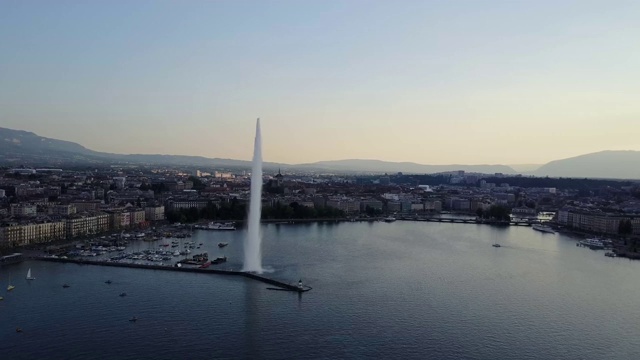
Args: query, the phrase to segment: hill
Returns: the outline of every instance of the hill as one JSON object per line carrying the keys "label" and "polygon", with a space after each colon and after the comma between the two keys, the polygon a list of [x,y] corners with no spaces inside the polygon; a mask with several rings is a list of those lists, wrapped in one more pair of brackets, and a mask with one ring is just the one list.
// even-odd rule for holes
{"label": "hill", "polygon": [[[251,167],[251,161],[196,156],[153,154],[118,154],[99,152],[87,148],[79,144],[67,141],[42,137],[32,132],[0,128],[0,165],[11,166],[27,165],[32,166],[104,165],[119,164],[135,164],[238,168],[246,169]],[[272,170],[279,168],[286,170],[321,171],[340,173],[389,173],[428,174],[461,170],[487,174],[502,173],[509,176],[518,172],[506,165],[429,165],[410,162],[391,162],[378,160],[346,159],[348,160],[324,161],[296,165],[268,162],[264,162],[265,169]],[[640,179],[640,151],[604,151],[550,162],[527,174],[539,176],[592,178]]]}
{"label": "hill", "polygon": [[[72,142],[42,137],[30,132],[4,128],[0,128],[0,164],[11,166],[26,164],[32,166],[92,165],[107,164],[150,164],[173,165],[184,165],[235,168],[247,168],[251,166],[250,161],[192,156],[156,154],[131,154],[127,155],[99,152],[88,149],[81,145]],[[276,168],[285,164],[267,163],[263,164],[267,168]]]}
{"label": "hill", "polygon": [[640,151],[603,151],[601,152],[587,154],[565,159],[553,161],[549,162],[532,173],[538,176],[567,177],[590,178],[638,179],[640,179]]}

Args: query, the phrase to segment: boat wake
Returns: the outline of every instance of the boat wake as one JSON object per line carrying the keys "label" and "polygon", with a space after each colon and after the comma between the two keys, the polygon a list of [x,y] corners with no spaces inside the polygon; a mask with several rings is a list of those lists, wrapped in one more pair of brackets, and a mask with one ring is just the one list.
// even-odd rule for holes
{"label": "boat wake", "polygon": [[263,273],[274,273],[275,271],[276,270],[272,267],[268,266],[267,267],[263,267],[262,270]]}

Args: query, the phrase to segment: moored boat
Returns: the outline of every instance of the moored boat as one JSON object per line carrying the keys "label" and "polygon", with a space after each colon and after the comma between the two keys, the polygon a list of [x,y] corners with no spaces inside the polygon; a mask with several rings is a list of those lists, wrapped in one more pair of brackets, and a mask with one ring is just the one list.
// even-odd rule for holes
{"label": "moored boat", "polygon": [[580,245],[594,249],[602,249],[604,248],[604,244],[600,239],[594,238],[591,238],[580,241]]}
{"label": "moored boat", "polygon": [[555,231],[549,226],[544,225],[540,224],[534,224],[532,227],[532,229],[542,232],[546,233],[550,233],[555,234]]}
{"label": "moored boat", "polygon": [[218,242],[218,247],[221,248],[225,247],[229,244],[225,242],[220,242],[219,244]]}
{"label": "moored boat", "polygon": [[3,256],[0,257],[0,266],[5,265],[18,263],[23,261],[23,257],[21,253],[14,253],[14,254]]}
{"label": "moored boat", "polygon": [[201,229],[208,230],[224,230],[229,231],[236,230],[236,226],[233,222],[221,223],[216,222],[212,222],[208,224],[208,225],[200,227]]}

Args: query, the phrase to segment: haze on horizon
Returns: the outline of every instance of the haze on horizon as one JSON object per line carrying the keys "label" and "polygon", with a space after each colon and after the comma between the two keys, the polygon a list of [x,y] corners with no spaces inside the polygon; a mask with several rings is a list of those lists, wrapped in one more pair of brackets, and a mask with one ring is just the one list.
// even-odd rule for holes
{"label": "haze on horizon", "polygon": [[34,132],[39,135],[77,142],[94,150],[121,153],[160,153],[243,159],[251,159],[255,118],[262,118],[264,155],[266,161],[295,163],[358,158],[438,164],[536,164],[602,150],[639,150],[640,36],[640,1],[402,1],[190,1],[124,1],[92,2],[2,1],[0,22],[0,126]]}

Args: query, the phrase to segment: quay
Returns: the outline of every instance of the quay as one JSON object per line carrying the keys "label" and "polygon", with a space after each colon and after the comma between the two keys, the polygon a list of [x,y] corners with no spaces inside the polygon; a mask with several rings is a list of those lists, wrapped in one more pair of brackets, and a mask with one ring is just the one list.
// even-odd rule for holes
{"label": "quay", "polygon": [[[396,220],[407,221],[438,222],[445,223],[472,224],[494,225],[501,226],[530,226],[542,223],[537,219],[512,219],[508,221],[504,221],[463,217],[449,217],[427,216],[398,216]],[[334,218],[326,219],[322,218],[300,219],[262,219],[260,223],[277,225],[284,224],[319,223],[365,222],[381,222],[386,219],[383,217],[357,217],[353,218]],[[242,222],[236,220],[236,222]]]}
{"label": "quay", "polygon": [[527,220],[523,219],[519,220],[502,221],[456,217],[448,217],[444,218],[440,217],[401,217],[397,220],[412,221],[441,222],[448,223],[475,224],[497,225],[506,226],[531,226],[535,224],[540,224],[542,221],[535,219]]}
{"label": "quay", "polygon": [[97,261],[78,259],[72,259],[56,258],[39,256],[29,258],[33,260],[66,263],[72,263],[82,265],[93,265],[117,267],[133,268],[153,270],[160,270],[199,273],[226,275],[235,276],[239,276],[259,281],[267,284],[276,286],[283,290],[301,293],[311,290],[311,287],[294,285],[265,277],[257,274],[246,272],[231,270],[224,270],[205,268],[207,269],[199,268],[181,267],[162,265],[152,265],[129,263],[125,263],[110,261]]}

